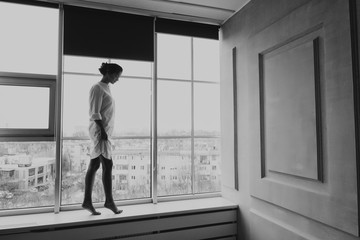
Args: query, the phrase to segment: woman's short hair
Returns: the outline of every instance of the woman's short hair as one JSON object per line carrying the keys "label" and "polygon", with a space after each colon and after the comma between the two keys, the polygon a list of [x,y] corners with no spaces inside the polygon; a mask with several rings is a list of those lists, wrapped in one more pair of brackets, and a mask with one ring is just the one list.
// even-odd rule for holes
{"label": "woman's short hair", "polygon": [[113,63],[102,63],[101,68],[100,66],[99,70],[102,75],[111,74],[117,74],[122,72],[123,71],[122,67],[117,64]]}

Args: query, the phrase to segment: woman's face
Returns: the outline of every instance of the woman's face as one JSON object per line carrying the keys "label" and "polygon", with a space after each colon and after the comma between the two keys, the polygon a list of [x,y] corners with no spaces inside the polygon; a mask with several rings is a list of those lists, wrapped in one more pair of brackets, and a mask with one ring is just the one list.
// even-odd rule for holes
{"label": "woman's face", "polygon": [[109,74],[110,83],[115,84],[119,79],[122,73],[121,72],[119,73]]}

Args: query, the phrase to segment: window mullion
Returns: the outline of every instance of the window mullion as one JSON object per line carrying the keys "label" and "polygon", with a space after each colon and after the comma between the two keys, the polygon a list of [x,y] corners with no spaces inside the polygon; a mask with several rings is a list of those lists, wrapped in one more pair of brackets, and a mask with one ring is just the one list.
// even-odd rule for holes
{"label": "window mullion", "polygon": [[152,162],[151,166],[152,166],[151,172],[152,176],[152,189],[151,187],[152,193],[152,200],[154,204],[156,204],[158,200],[157,201],[158,195],[158,186],[157,188],[158,182],[158,178],[157,173],[158,175],[157,158],[158,153],[157,148],[157,35],[155,32],[154,37],[154,54],[153,75],[152,96]]}
{"label": "window mullion", "polygon": [[62,98],[63,100],[62,94],[63,64],[63,25],[64,15],[63,6],[61,3],[59,6],[59,25],[58,48],[58,76],[56,84],[56,126],[56,155],[55,159],[56,163],[55,194],[54,212],[59,214],[61,205],[61,184],[62,178],[61,171],[62,149]]}
{"label": "window mullion", "polygon": [[195,162],[194,143],[194,44],[193,37],[191,37],[191,173],[192,185],[191,183],[192,189],[192,194],[196,193],[195,192]]}

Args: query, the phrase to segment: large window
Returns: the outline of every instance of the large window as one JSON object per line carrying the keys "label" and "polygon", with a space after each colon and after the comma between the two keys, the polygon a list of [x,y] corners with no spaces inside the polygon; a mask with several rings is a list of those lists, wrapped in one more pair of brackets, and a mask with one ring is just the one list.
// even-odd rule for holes
{"label": "large window", "polygon": [[[59,10],[55,8],[39,7],[0,1],[0,111],[1,115],[0,122],[0,210],[19,210],[49,206],[49,210],[72,205],[80,206],[84,196],[84,181],[90,158],[90,140],[88,135],[89,117],[89,91],[92,85],[101,80],[101,75],[98,70],[102,62],[118,63],[125,70],[118,82],[110,86],[115,102],[116,109],[113,156],[113,194],[115,200],[149,201],[153,198],[216,192],[220,191],[221,162],[220,149],[220,129],[219,64],[218,41],[191,37],[156,33],[157,42],[155,64],[153,62],[66,55],[58,55]],[[105,197],[100,169],[94,186],[93,202],[103,202]],[[58,64],[58,59],[62,59],[64,64]],[[57,70],[63,70],[61,75]]]}
{"label": "large window", "polygon": [[219,57],[218,41],[166,34],[157,34],[158,84],[158,146],[157,150],[158,164],[158,174],[157,178],[158,184],[158,195],[163,196],[212,192],[220,191],[220,130]]}
{"label": "large window", "polygon": [[1,114],[0,125],[0,210],[50,206],[54,206],[55,152],[54,132],[55,82],[57,70],[58,20],[58,9],[0,2],[0,28],[1,32],[0,43],[0,110]]}

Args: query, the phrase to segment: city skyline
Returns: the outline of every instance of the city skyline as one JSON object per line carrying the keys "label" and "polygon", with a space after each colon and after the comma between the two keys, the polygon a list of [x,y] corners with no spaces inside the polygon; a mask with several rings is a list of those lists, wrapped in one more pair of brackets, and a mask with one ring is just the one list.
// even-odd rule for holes
{"label": "city skyline", "polygon": [[[0,149],[0,178],[9,184],[0,186],[0,201],[4,207],[16,206],[16,199],[21,199],[25,196],[31,195],[40,204],[53,201],[55,168],[55,149],[53,143],[2,143]],[[191,182],[196,180],[194,191],[202,192],[219,191],[220,187],[220,159],[219,148],[206,141],[197,142],[197,148],[194,161],[196,169],[195,180],[191,176],[191,150],[189,146],[189,140],[176,139],[169,141],[160,141],[158,157],[158,180],[159,196],[186,194],[191,193]],[[113,159],[114,163],[113,177],[115,196],[120,200],[150,197],[150,174],[151,158],[148,140],[138,139],[134,140],[118,140],[114,149]],[[83,197],[82,192],[84,176],[89,160],[89,141],[79,140],[65,140],[64,145],[62,168],[62,182],[63,204],[77,204]],[[94,194],[99,195],[93,198],[99,202],[103,198],[101,176],[97,176]],[[28,154],[33,156],[29,162],[19,160]],[[45,165],[38,160],[44,159]],[[5,175],[11,171],[13,171],[12,175]],[[4,149],[12,151],[6,153]],[[15,187],[18,180],[18,188]],[[23,146],[28,144],[28,148]],[[49,157],[53,153],[53,158]],[[33,205],[37,203],[27,203]]]}

